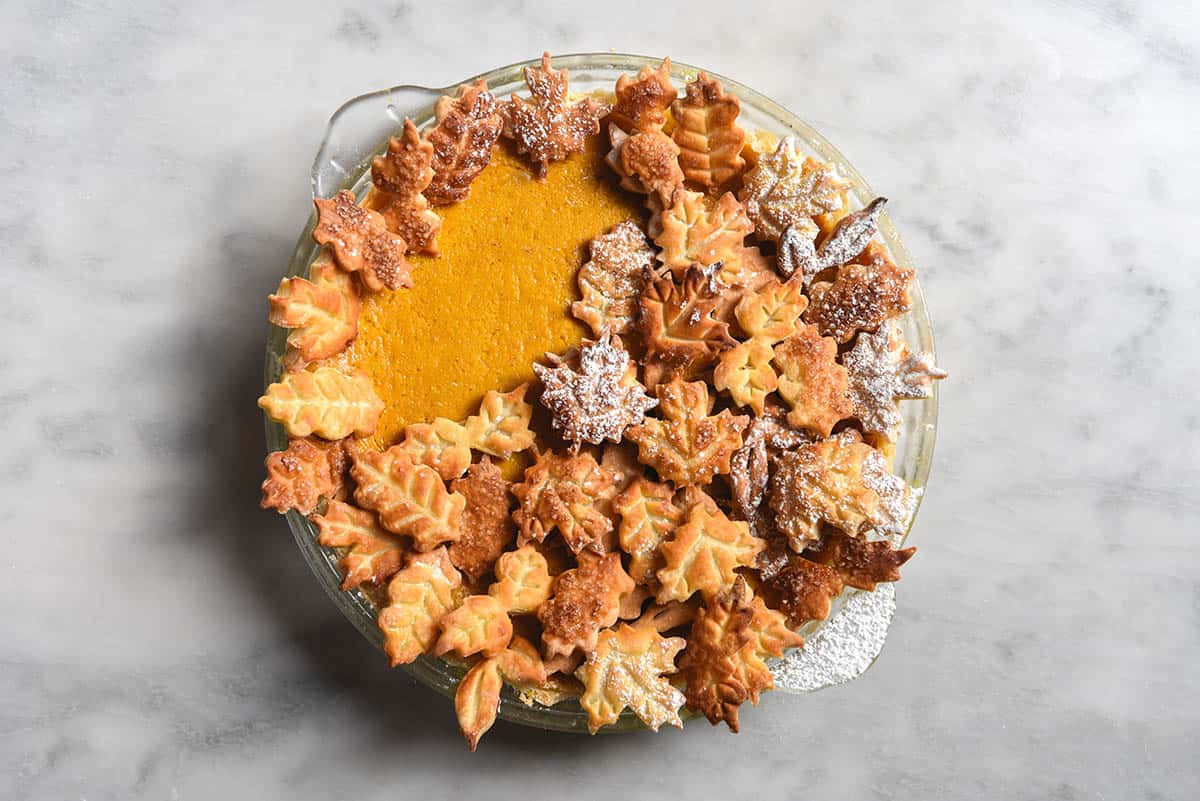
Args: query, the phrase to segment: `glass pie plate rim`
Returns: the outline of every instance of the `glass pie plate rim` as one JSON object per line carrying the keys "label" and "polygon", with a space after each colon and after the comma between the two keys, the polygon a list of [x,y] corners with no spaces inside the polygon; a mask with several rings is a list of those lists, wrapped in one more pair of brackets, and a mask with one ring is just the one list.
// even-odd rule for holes
{"label": "glass pie plate rim", "polygon": [[[408,115],[422,129],[432,118],[432,105],[442,94],[452,94],[459,85],[483,79],[499,99],[524,88],[523,68],[539,62],[537,58],[501,67],[440,88],[403,85],[361,95],[342,105],[330,119],[313,166],[313,195],[327,196],[344,187],[363,195],[368,181],[370,157],[381,151],[393,129]],[[875,196],[864,178],[840,152],[808,124],[776,102],[730,78],[705,70],[741,99],[743,126],[796,136],[804,148],[821,159],[838,164],[844,176],[851,180],[853,202],[862,207]],[[340,612],[382,653],[382,640],[372,602],[358,590],[343,591],[337,553],[317,544],[315,526],[293,509],[285,517],[306,562]],[[928,399],[902,402],[903,432],[897,446],[894,470],[916,489],[916,500],[904,539],[912,529],[929,474],[936,436],[938,399],[936,383]],[[657,66],[662,59],[630,54],[606,53],[578,53],[553,58],[555,68],[570,68],[572,90],[610,89],[619,74],[633,74],[646,65]],[[573,700],[550,707],[526,703],[506,684],[498,713],[500,719],[542,729],[567,732],[587,732],[587,715]],[[918,276],[911,286],[912,308],[899,320],[909,347],[935,354],[933,334]],[[425,656],[402,668],[417,681],[452,698],[463,670],[436,658]],[[287,331],[272,325],[268,334],[263,387],[279,379]],[[311,214],[289,262],[286,277],[304,273],[317,249],[310,236],[315,221]],[[880,234],[894,261],[911,268],[913,262],[885,211],[880,220]],[[287,448],[287,436],[283,426],[265,417],[267,452]],[[643,729],[642,723],[627,709],[616,723],[600,730],[613,733]],[[839,612],[848,596],[860,591],[849,589],[837,599],[828,621],[808,624],[799,631],[810,637]],[[702,69],[672,60],[672,76],[679,84],[694,77]]]}

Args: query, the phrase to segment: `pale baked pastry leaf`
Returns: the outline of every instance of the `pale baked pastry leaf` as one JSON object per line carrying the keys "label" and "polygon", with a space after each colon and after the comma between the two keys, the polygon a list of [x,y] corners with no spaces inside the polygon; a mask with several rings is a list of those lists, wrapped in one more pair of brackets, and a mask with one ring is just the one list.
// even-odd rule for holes
{"label": "pale baked pastry leaf", "polygon": [[795,333],[774,347],[774,363],[779,372],[778,385],[779,394],[792,407],[786,419],[792,427],[808,430],[822,437],[828,436],[839,421],[850,416],[853,410],[848,391],[848,378],[846,369],[836,361],[838,349],[834,339],[821,336],[815,325],[802,325]]}
{"label": "pale baked pastry leaf", "polygon": [[446,549],[441,547],[427,553],[414,553],[409,556],[406,567],[394,576],[388,586],[388,604],[379,612],[378,625],[384,636],[384,649],[392,666],[410,663],[423,653],[432,648],[437,638],[439,620],[460,601],[461,576],[451,563]]}
{"label": "pale baked pastry leaf", "polygon": [[295,277],[282,279],[276,292],[268,297],[270,307],[269,320],[272,324],[291,329],[287,338],[288,353],[284,358],[288,370],[301,370],[310,362],[331,358],[342,352],[356,338],[361,304],[359,291],[351,275],[340,270],[327,258],[320,258],[310,267],[309,279]]}
{"label": "pale baked pastry leaf", "polygon": [[428,466],[413,463],[407,452],[396,445],[382,453],[359,444],[350,448],[352,463],[351,474],[356,483],[355,498],[358,504],[377,513],[384,528],[393,533],[410,536],[416,550],[429,551],[444,543],[452,542],[460,538],[465,499],[462,495],[449,491],[437,472]]}
{"label": "pale baked pastry leaf", "polygon": [[636,317],[637,299],[645,284],[645,272],[654,266],[655,254],[641,228],[634,221],[623,221],[607,232],[596,237],[590,243],[590,258],[579,270],[577,280],[582,298],[571,305],[572,314],[590,327],[594,335],[599,336],[607,329],[621,335],[630,330]]}
{"label": "pale baked pastry leaf", "polygon": [[652,481],[639,475],[613,502],[614,511],[621,517],[618,535],[621,548],[630,555],[629,573],[636,582],[643,583],[650,579],[661,564],[659,549],[662,542],[673,533],[683,519],[683,510],[673,503],[674,488],[667,484]]}
{"label": "pale baked pastry leaf", "polygon": [[500,459],[505,459],[532,446],[534,442],[534,434],[529,428],[533,406],[524,400],[529,385],[525,383],[506,393],[491,390],[486,393],[477,414],[468,418],[465,424],[467,439],[473,449]]}
{"label": "pale baked pastry leaf", "polygon": [[467,597],[454,609],[446,614],[439,622],[441,633],[433,648],[433,653],[439,657],[451,652],[460,657],[469,657],[478,654],[492,657],[509,645],[513,635],[513,625],[504,604],[492,595],[473,595]]}
{"label": "pale baked pastry leaf", "polygon": [[571,550],[577,554],[586,549],[600,554],[609,550],[613,524],[600,505],[616,496],[615,483],[618,477],[615,472],[598,464],[590,453],[567,456],[548,451],[539,455],[537,461],[525,471],[523,482],[515,485],[513,491],[518,501],[518,507],[513,516],[520,530],[519,544],[531,541],[543,542],[552,530],[558,531]]}
{"label": "pale baked pastry leaf", "polygon": [[510,614],[523,614],[535,612],[550,596],[553,579],[546,559],[533,545],[526,545],[501,555],[495,565],[496,580],[489,588],[488,592],[499,601]]}
{"label": "pale baked pastry leaf", "polygon": [[352,435],[365,436],[372,434],[385,405],[376,393],[370,378],[363,372],[346,373],[334,367],[321,366],[311,371],[285,372],[280,381],[270,385],[257,403],[273,420],[282,423],[291,437],[306,437],[313,434],[328,440],[340,440]]}
{"label": "pale baked pastry leaf", "polygon": [[793,136],[781,139],[774,153],[761,155],[753,169],[747,172],[739,195],[760,237],[778,242],[785,228],[792,226],[811,240],[819,230],[812,218],[817,215],[840,210],[845,202],[844,194],[850,185],[838,172],[835,166],[806,157]]}
{"label": "pale baked pastry leaf", "polygon": [[880,521],[879,496],[865,481],[863,475],[864,463],[875,451],[864,443],[835,438],[802,445],[779,455],[776,460],[776,471],[771,481],[770,506],[775,513],[777,527],[788,537],[793,550],[800,551],[819,537],[819,525],[823,522],[838,528],[850,535],[858,535],[863,529]]}
{"label": "pale baked pastry leaf", "polygon": [[348,590],[363,584],[379,584],[397,573],[403,565],[405,550],[401,542],[379,526],[374,514],[346,503],[331,500],[325,512],[310,519],[318,528],[318,543],[324,547],[348,549],[339,562],[345,575],[340,589]]}
{"label": "pale baked pastry leaf", "polygon": [[575,673],[586,689],[579,700],[589,717],[589,730],[593,733],[602,727],[614,723],[625,708],[630,708],[651,729],[656,731],[663,724],[683,726],[677,710],[684,704],[683,694],[673,687],[666,676],[676,672],[674,658],[686,643],[681,637],[665,638],[652,628],[623,625],[600,633],[585,662]]}
{"label": "pale baked pastry leaf", "polygon": [[658,602],[685,601],[699,591],[707,600],[732,586],[737,577],[736,569],[754,566],[755,558],[763,546],[763,541],[753,536],[745,522],[729,520],[720,510],[697,505],[691,509],[684,523],[676,529],[672,538],[660,546],[665,564],[656,574],[661,586],[657,596]]}

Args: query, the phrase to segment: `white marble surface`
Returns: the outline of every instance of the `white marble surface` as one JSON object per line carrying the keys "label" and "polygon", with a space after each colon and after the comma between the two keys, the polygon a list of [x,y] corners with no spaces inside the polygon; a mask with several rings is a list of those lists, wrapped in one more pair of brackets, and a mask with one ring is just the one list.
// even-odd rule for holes
{"label": "white marble surface", "polygon": [[[819,798],[1192,799],[1200,797],[1200,516],[1198,450],[1200,275],[1191,234],[1200,197],[1200,14],[1191,2],[845,3],[694,3],[691,13],[644,1],[589,3],[574,11],[541,11],[526,3],[157,3],[10,0],[0,7],[0,175],[9,200],[0,206],[0,532],[0,796],[17,799],[406,798]],[[878,664],[860,681],[806,697],[767,696],[736,737],[701,724],[653,737],[552,737],[501,723],[468,759],[447,702],[388,670],[321,594],[278,518],[256,509],[263,433],[256,408],[266,303],[308,209],[307,167],[326,116],[348,96],[403,80],[437,85],[543,50],[662,52],[736,76],[802,114],[843,149],[882,194],[921,267],[945,365],[940,446],[891,638]]]}

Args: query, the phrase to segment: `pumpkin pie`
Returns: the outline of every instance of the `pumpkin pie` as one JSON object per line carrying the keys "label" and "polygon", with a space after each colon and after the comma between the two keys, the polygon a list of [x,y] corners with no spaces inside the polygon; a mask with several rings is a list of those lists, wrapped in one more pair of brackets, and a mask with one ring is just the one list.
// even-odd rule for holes
{"label": "pumpkin pie", "polygon": [[439,100],[427,127],[406,119],[371,164],[369,191],[316,199],[316,256],[306,275],[285,278],[270,298],[270,322],[289,329],[283,370],[258,403],[287,431],[291,444],[268,457],[263,506],[310,517],[323,545],[338,552],[346,591],[361,592],[376,606],[387,658],[397,666],[427,655],[465,668],[455,707],[471,750],[494,721],[505,683],[531,703],[578,703],[593,732],[630,712],[654,730],[695,713],[739,729],[738,707],[773,686],[766,660],[803,644],[794,627],[829,614],[836,593],[895,580],[913,549],[896,550],[911,515],[912,490],[889,469],[889,445],[899,436],[901,399],[924,397],[945,373],[905,344],[895,320],[907,310],[912,271],[896,265],[876,235],[882,199],[856,211],[837,165],[813,159],[795,140],[743,129],[738,96],[704,72],[682,81],[667,60],[620,78],[610,94],[578,95],[548,55],[525,69],[526,90],[501,99],[479,81]]}

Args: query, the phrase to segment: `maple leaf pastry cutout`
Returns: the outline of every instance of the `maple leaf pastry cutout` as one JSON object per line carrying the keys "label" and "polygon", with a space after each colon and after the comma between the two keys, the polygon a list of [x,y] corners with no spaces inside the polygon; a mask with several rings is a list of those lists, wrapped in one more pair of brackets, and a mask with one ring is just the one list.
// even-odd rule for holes
{"label": "maple leaf pastry cutout", "polygon": [[688,707],[704,715],[713,725],[724,721],[732,732],[739,732],[738,708],[746,701],[757,704],[760,692],[773,688],[773,678],[758,650],[758,639],[753,631],[757,612],[752,593],[744,579],[739,578],[731,589],[716,596],[700,608],[687,639],[687,644],[680,661],[680,671],[686,683],[685,694]]}
{"label": "maple leaf pastry cutout", "polygon": [[704,382],[686,382],[676,377],[655,387],[662,419],[647,418],[643,424],[629,428],[625,436],[639,446],[639,460],[657,471],[660,476],[681,485],[706,486],[716,474],[729,474],[731,457],[742,445],[742,433],[749,423],[750,417],[735,416],[727,409],[710,417],[713,401]]}
{"label": "maple leaf pastry cutout", "polygon": [[696,79],[686,85],[685,96],[673,102],[672,109],[676,124],[673,137],[680,150],[679,162],[688,181],[706,188],[723,186],[741,174],[746,164],[741,154],[746,138],[745,132],[737,123],[741,103],[737,97],[724,91],[721,82],[701,72]]}
{"label": "maple leaf pastry cutout", "polygon": [[451,652],[463,658],[479,654],[494,656],[508,646],[513,636],[513,625],[504,604],[498,599],[490,595],[473,595],[464,599],[461,604],[444,616],[439,622],[441,633],[433,648],[433,653],[439,657]]}
{"label": "maple leaf pastry cutout", "polygon": [[634,78],[624,74],[618,77],[615,88],[615,101],[608,120],[626,133],[640,131],[661,130],[667,121],[666,113],[678,95],[670,77],[671,61],[665,57],[657,69],[645,64]]}
{"label": "maple leaf pastry cutout", "polygon": [[736,341],[730,336],[728,324],[714,318],[713,314],[721,299],[711,279],[698,267],[691,267],[684,275],[682,283],[678,284],[669,276],[649,280],[638,300],[638,316],[637,325],[650,360],[697,373],[716,362],[720,352],[735,345]]}
{"label": "maple leaf pastry cutout", "polygon": [[568,656],[578,649],[586,653],[594,650],[601,631],[617,622],[621,605],[621,597],[635,589],[635,581],[623,570],[620,553],[610,553],[602,556],[587,552],[579,553],[578,566],[555,576],[551,596],[536,612],[543,626],[543,644],[547,657]]}
{"label": "maple leaf pastry cutout", "polygon": [[534,164],[539,175],[544,176],[548,163],[565,159],[571,154],[583,152],[587,137],[599,133],[599,120],[609,112],[609,105],[589,97],[570,103],[568,97],[569,78],[567,70],[556,71],[552,67],[549,52],[543,54],[540,66],[525,67],[524,74],[531,97],[527,100],[515,95],[502,106],[503,135],[514,140],[519,153],[526,154]]}
{"label": "maple leaf pastry cutout", "polygon": [[284,361],[287,369],[293,371],[303,369],[308,363],[330,358],[342,352],[356,338],[361,307],[360,294],[352,276],[338,268],[327,256],[322,256],[311,266],[308,279],[294,277],[282,279],[276,292],[267,298],[270,306],[269,323],[290,329]]}
{"label": "maple leaf pastry cutout", "polygon": [[377,212],[358,205],[353,194],[347,190],[343,190],[330,199],[314,198],[318,220],[311,236],[319,244],[328,245],[338,266],[347,272],[358,274],[364,286],[373,292],[386,288],[394,290],[412,285],[410,274],[411,266],[404,257],[408,246],[403,238],[389,231],[383,216]]}
{"label": "maple leaf pastry cutout", "polygon": [[380,611],[377,622],[384,637],[384,649],[392,666],[409,663],[433,647],[437,639],[439,621],[457,605],[462,584],[460,575],[452,564],[444,546],[428,552],[411,554],[405,567],[392,578],[388,586],[388,602]]}
{"label": "maple leaf pastry cutout", "polygon": [[844,265],[861,255],[878,231],[878,220],[887,198],[876,198],[861,210],[848,214],[838,222],[829,236],[817,247],[810,231],[801,226],[790,225],[785,228],[779,242],[778,271],[787,278],[797,275],[804,286],[808,285],[816,275],[828,269]]}
{"label": "maple leaf pastry cutout", "polygon": [[534,435],[529,426],[532,414],[532,406],[524,398],[530,384],[524,383],[507,393],[490,390],[485,394],[477,414],[468,418],[464,425],[467,441],[471,448],[500,459],[507,459],[514,454],[530,448],[534,443]]}
{"label": "maple leaf pastry cutout", "polygon": [[773,351],[771,345],[763,339],[753,338],[722,353],[713,374],[713,385],[717,390],[729,392],[731,398],[736,405],[750,408],[760,417],[764,412],[767,397],[778,388],[778,378],[772,366]]}
{"label": "maple leaf pastry cutout", "polygon": [[796,139],[790,136],[781,139],[774,153],[761,156],[753,169],[747,172],[739,196],[760,237],[778,242],[786,228],[791,226],[811,241],[820,230],[812,218],[817,215],[838,211],[845,205],[845,193],[851,184],[840,176],[835,166],[809,158],[802,152]]}
{"label": "maple leaf pastry cutout", "polygon": [[656,572],[660,587],[657,597],[658,602],[685,601],[698,591],[707,600],[732,586],[737,578],[736,569],[752,567],[765,543],[751,534],[747,522],[729,520],[718,508],[706,508],[703,504],[692,507],[685,521],[661,547],[665,565]]}
{"label": "maple leaf pastry cutout", "polygon": [[349,590],[364,584],[380,584],[402,569],[405,553],[402,543],[379,525],[374,514],[340,501],[330,501],[325,513],[311,517],[318,530],[318,543],[325,547],[346,549],[339,563],[345,575],[340,589]]}
{"label": "maple leaf pastry cutout", "polygon": [[932,395],[932,382],[946,377],[947,373],[934,365],[932,355],[927,353],[912,354],[904,343],[898,327],[891,320],[881,326],[877,333],[860,333],[852,349],[843,355],[843,364],[848,374],[848,391],[853,414],[867,432],[877,433],[893,440],[903,422],[898,403],[900,399],[922,399]]}
{"label": "maple leaf pastry cutout", "polygon": [[482,79],[473,84],[460,87],[454,97],[442,96],[435,106],[436,125],[426,135],[433,148],[433,179],[423,192],[433,205],[445,205],[463,200],[469,195],[471,183],[490,162],[493,147],[503,128],[503,120],[494,97]]}
{"label": "maple leaf pastry cutout", "polygon": [[304,515],[312,514],[322,497],[333,499],[342,492],[347,464],[343,441],[330,442],[309,438],[295,438],[290,440],[286,449],[269,454],[265,461],[267,478],[262,485],[262,508],[274,508],[282,515],[292,508]]}
{"label": "maple leaf pastry cutout", "polygon": [[910,309],[909,286],[916,271],[896,265],[882,246],[872,241],[855,261],[841,268],[832,282],[814,282],[809,289],[810,304],[804,315],[804,321],[817,325],[823,335],[832,337],[840,344],[848,343],[858,331],[875,331],[882,324]]}
{"label": "maple leaf pastry cutout", "polygon": [[378,195],[374,200],[376,209],[383,217],[388,229],[403,238],[409,250],[435,255],[439,253],[436,237],[442,225],[442,219],[430,209],[424,192],[434,178],[434,145],[421,138],[412,120],[405,118],[401,136],[391,138],[385,152],[373,159],[371,168],[372,180]]}
{"label": "maple leaf pastry cutout", "polygon": [[585,689],[579,703],[588,713],[589,729],[592,733],[617,721],[622,711],[628,707],[652,730],[657,731],[661,725],[683,726],[678,711],[685,701],[683,694],[670,683],[667,676],[676,672],[675,657],[685,645],[685,639],[676,637],[665,638],[651,627],[622,624],[615,629],[607,630],[600,635],[595,648],[575,673]]}
{"label": "maple leaf pastry cutout", "polygon": [[519,545],[531,541],[543,542],[555,528],[576,555],[585,550],[601,553],[608,551],[613,524],[602,507],[616,495],[615,484],[619,474],[597,463],[590,453],[567,456],[545,451],[525,472],[523,482],[512,487],[519,504],[513,516],[520,530]]}
{"label": "maple leaf pastry cutout", "polygon": [[290,437],[306,437],[313,434],[328,440],[340,440],[352,435],[367,436],[373,433],[384,407],[368,375],[361,371],[345,373],[334,367],[320,367],[311,371],[285,372],[280,381],[270,385],[257,404],[274,420],[283,424]]}
{"label": "maple leaf pastry cutout", "polygon": [[572,314],[590,327],[594,335],[600,336],[607,328],[620,335],[632,329],[637,309],[637,299],[645,284],[645,273],[655,264],[655,252],[650,246],[642,229],[633,221],[624,221],[616,225],[608,232],[594,238],[590,244],[590,259],[578,270],[577,279],[582,298],[571,305]]}
{"label": "maple leaf pastry cutout", "polygon": [[481,462],[471,465],[465,476],[452,481],[451,490],[466,499],[460,526],[460,538],[449,545],[449,555],[455,566],[472,580],[477,580],[490,571],[515,538],[516,529],[510,515],[515,500],[511,491],[512,483],[504,479],[498,467],[485,457]]}
{"label": "maple leaf pastry cutout", "polygon": [[475,751],[482,735],[488,731],[495,722],[500,702],[501,692],[504,682],[541,686],[547,682],[547,671],[534,646],[522,637],[514,636],[508,647],[496,655],[477,662],[464,676],[457,688],[455,696],[455,708],[460,727],[471,751]]}
{"label": "maple leaf pastry cutout", "polygon": [[352,462],[351,475],[356,483],[355,500],[361,507],[376,511],[384,528],[393,533],[410,536],[416,550],[429,551],[444,543],[452,542],[460,538],[465,499],[462,495],[448,490],[437,472],[428,466],[414,463],[406,451],[397,445],[382,452],[355,443],[349,449]]}
{"label": "maple leaf pastry cutout", "polygon": [[720,263],[719,275],[727,286],[741,285],[747,282],[737,280],[743,276],[769,272],[769,267],[757,248],[747,247],[743,241],[754,229],[742,206],[731,192],[722,194],[712,206],[703,194],[682,189],[675,192],[670,202],[657,217],[655,242],[661,249],[659,259],[678,279],[693,265],[709,266]]}
{"label": "maple leaf pastry cutout", "polygon": [[878,493],[863,479],[864,464],[876,451],[864,443],[834,438],[814,443],[805,444],[777,456],[775,473],[771,480],[770,502],[779,530],[788,537],[792,549],[798,552],[819,538],[819,526],[823,522],[856,536],[865,528],[883,521]]}
{"label": "maple leaf pastry cutout", "polygon": [[852,405],[847,392],[848,382],[847,369],[837,362],[837,345],[832,338],[822,337],[814,325],[803,325],[793,334],[774,347],[774,363],[779,371],[778,388],[780,394],[792,408],[786,419],[793,428],[804,429],[823,437],[829,436],[835,424],[851,415]]}
{"label": "maple leaf pastry cutout", "polygon": [[416,423],[405,426],[403,440],[396,446],[406,451],[414,463],[426,465],[436,470],[443,480],[459,479],[472,463],[469,435],[465,426],[449,419],[438,417],[431,423]]}
{"label": "maple leaf pastry cutout", "polygon": [[640,423],[646,411],[657,405],[657,401],[647,396],[644,388],[636,379],[636,367],[617,336],[609,331],[596,341],[584,340],[578,351],[578,368],[554,354],[547,355],[553,366],[534,364],[533,369],[544,384],[540,402],[551,412],[553,425],[576,450],[581,443],[599,444],[604,441],[619,442],[628,426]]}
{"label": "maple leaf pastry cutout", "polygon": [[684,511],[672,501],[676,490],[668,484],[651,481],[643,476],[639,476],[614,500],[613,509],[620,517],[618,535],[621,548],[630,555],[629,573],[638,583],[645,583],[661,565],[660,546],[683,521]]}

